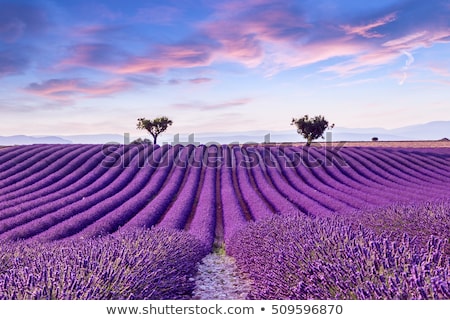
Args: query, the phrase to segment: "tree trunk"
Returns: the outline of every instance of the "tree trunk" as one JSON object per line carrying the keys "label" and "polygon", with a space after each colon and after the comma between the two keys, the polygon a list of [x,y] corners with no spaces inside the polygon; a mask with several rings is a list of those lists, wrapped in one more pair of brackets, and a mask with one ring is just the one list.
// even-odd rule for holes
{"label": "tree trunk", "polygon": [[153,139],[153,144],[156,145],[157,143],[157,135],[153,135],[152,133]]}
{"label": "tree trunk", "polygon": [[309,147],[311,145],[312,141],[312,139],[311,138],[307,138],[307,141],[306,146]]}

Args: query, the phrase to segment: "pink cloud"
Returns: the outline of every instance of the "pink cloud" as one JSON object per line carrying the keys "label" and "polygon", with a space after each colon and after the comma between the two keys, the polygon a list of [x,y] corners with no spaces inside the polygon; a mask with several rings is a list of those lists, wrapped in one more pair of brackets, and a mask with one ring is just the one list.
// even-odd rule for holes
{"label": "pink cloud", "polygon": [[384,25],[394,21],[397,19],[397,13],[394,12],[383,17],[375,21],[364,25],[356,26],[346,25],[342,25],[341,28],[348,34],[356,34],[361,36],[365,38],[380,38],[386,36],[384,35],[372,30],[376,28]]}
{"label": "pink cloud", "polygon": [[61,61],[57,66],[58,69],[61,69],[77,67],[86,67],[109,71],[113,71],[116,65],[122,63],[128,59],[129,59],[129,55],[122,50],[112,45],[103,43],[87,43],[73,46],[67,49],[70,53],[68,57]]}
{"label": "pink cloud", "polygon": [[348,58],[350,59],[363,53],[370,50],[370,46],[363,42],[350,41],[345,37],[328,39],[296,46],[287,45],[283,47],[278,45],[277,52],[267,59],[267,75],[270,76],[284,70],[295,67],[300,67],[309,65],[337,57]]}
{"label": "pink cloud", "polygon": [[377,67],[383,65],[387,64],[395,60],[403,54],[400,52],[388,50],[372,49],[368,53],[364,53],[357,55],[351,59],[347,61],[328,66],[321,69],[322,72],[330,72],[338,74],[341,76],[347,76],[372,70]]}
{"label": "pink cloud", "polygon": [[450,68],[444,66],[434,65],[430,65],[432,66],[428,66],[427,69],[435,74],[436,74],[442,77],[450,77]]}
{"label": "pink cloud", "polygon": [[450,28],[446,29],[436,30],[426,30],[420,31],[413,33],[397,38],[387,41],[381,45],[385,47],[395,48],[398,50],[405,50],[418,47],[429,47],[436,43],[450,43]]}
{"label": "pink cloud", "polygon": [[307,30],[311,27],[305,20],[304,16],[295,7],[291,6],[287,3],[282,3],[271,1],[254,1],[244,3],[236,1],[228,2],[219,6],[218,11],[211,20],[200,24],[199,29],[206,35],[220,44],[216,54],[217,58],[237,61],[251,67],[255,67],[263,63],[267,53],[267,47],[274,44],[278,44],[285,45],[290,42],[300,40],[307,34]]}
{"label": "pink cloud", "polygon": [[126,90],[130,88],[130,84],[123,81],[111,81],[101,84],[96,84],[90,83],[81,78],[74,78],[70,79],[52,79],[39,83],[30,83],[25,89],[26,92],[34,94],[43,97],[56,100],[69,100],[79,96],[92,97],[108,95]]}
{"label": "pink cloud", "polygon": [[386,65],[393,62],[406,53],[413,51],[419,48],[424,48],[429,47],[436,43],[443,42],[450,42],[450,29],[444,29],[442,30],[427,30],[410,33],[397,38],[394,38],[378,45],[374,44],[368,46],[366,50],[356,55],[348,61],[329,66],[321,69],[324,72],[331,72],[336,73],[342,76],[350,75],[367,71],[383,65]]}
{"label": "pink cloud", "polygon": [[212,54],[214,50],[211,45],[204,43],[181,43],[183,44],[169,45],[161,45],[151,54],[147,57],[140,56],[132,57],[121,64],[109,66],[109,70],[119,74],[146,73],[162,73],[170,69],[177,68],[190,68],[210,65],[213,60]]}

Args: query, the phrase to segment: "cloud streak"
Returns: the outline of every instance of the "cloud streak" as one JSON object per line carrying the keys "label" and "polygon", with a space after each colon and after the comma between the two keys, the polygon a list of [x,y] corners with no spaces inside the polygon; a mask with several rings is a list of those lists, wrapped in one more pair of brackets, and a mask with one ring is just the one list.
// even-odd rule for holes
{"label": "cloud streak", "polygon": [[110,81],[105,83],[99,84],[89,82],[81,78],[73,78],[69,79],[52,79],[44,81],[40,83],[30,83],[24,90],[29,93],[53,100],[69,100],[80,97],[93,97],[106,96],[115,93],[121,92],[130,88],[130,84],[123,81]]}
{"label": "cloud streak", "polygon": [[385,25],[396,20],[397,18],[397,13],[393,12],[373,22],[364,25],[356,26],[346,25],[342,25],[341,28],[348,34],[356,34],[361,36],[365,38],[381,38],[387,36],[372,30]]}
{"label": "cloud streak", "polygon": [[412,54],[406,51],[402,51],[403,54],[406,55],[407,59],[403,68],[403,76],[399,83],[399,85],[403,85],[407,78],[408,77],[407,72],[407,71],[413,63],[415,59],[414,58]]}

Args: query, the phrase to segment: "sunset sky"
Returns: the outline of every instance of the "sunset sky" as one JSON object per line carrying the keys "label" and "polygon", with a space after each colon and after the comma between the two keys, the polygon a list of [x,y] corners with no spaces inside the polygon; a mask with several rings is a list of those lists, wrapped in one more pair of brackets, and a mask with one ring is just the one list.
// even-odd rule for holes
{"label": "sunset sky", "polygon": [[142,117],[150,118],[166,115],[175,122],[168,133],[233,132],[251,130],[289,130],[292,117],[321,114],[339,127],[377,127],[392,128],[438,120],[450,120],[450,2],[446,0],[379,0],[375,1],[341,0],[276,1],[272,0],[224,1],[76,0],[18,0],[10,1],[0,0],[0,135],[57,135],[130,132],[133,136],[143,133],[136,130],[136,119]]}

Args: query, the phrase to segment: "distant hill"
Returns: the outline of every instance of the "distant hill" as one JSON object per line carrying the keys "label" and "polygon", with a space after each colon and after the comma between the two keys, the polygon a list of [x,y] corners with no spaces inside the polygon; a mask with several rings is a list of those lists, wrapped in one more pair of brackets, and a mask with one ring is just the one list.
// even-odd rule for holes
{"label": "distant hill", "polygon": [[[379,141],[397,141],[420,140],[439,140],[450,137],[450,121],[435,121],[427,123],[403,127],[394,129],[374,128],[355,128],[335,127],[331,132],[331,141],[370,141],[373,137],[377,137]],[[268,134],[270,134],[270,142],[304,142],[303,138],[297,134],[294,128],[290,130],[276,131],[263,130],[239,132],[194,133],[193,142],[205,144],[210,143],[228,144],[233,142],[240,143],[252,142],[257,143],[263,142],[268,139]],[[4,137],[0,135],[0,145],[54,144],[93,144],[116,143],[123,144],[136,139],[138,137],[131,137],[128,141],[123,135],[117,134],[90,134],[84,135],[43,136],[30,136],[20,135]],[[173,143],[174,139],[174,134],[165,134],[159,138],[159,143]],[[189,140],[188,134],[182,134],[179,138],[179,142],[188,144]]]}
{"label": "distant hill", "polygon": [[0,145],[20,145],[41,144],[69,144],[73,142],[71,141],[60,137],[54,136],[36,137],[32,136],[20,135],[13,136],[9,136],[5,137],[0,135]]}

